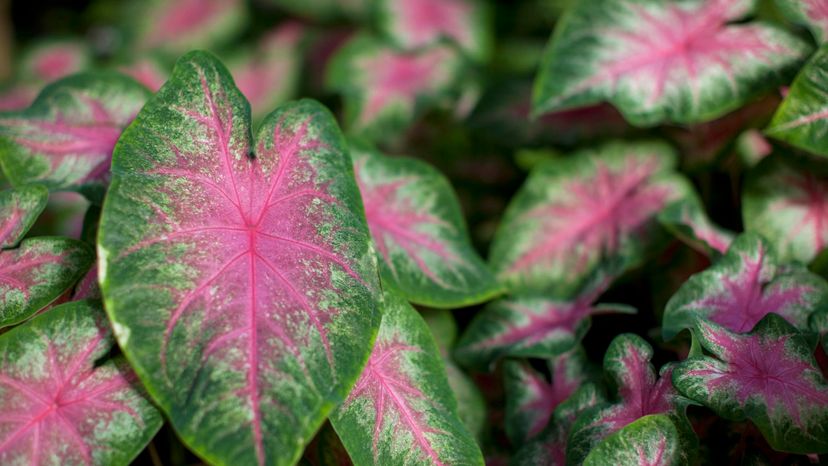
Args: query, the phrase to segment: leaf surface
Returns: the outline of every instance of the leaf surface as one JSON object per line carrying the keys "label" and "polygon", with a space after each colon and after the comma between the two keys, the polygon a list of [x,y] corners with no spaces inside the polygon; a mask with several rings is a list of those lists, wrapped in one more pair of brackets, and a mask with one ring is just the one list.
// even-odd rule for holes
{"label": "leaf surface", "polygon": [[660,212],[658,216],[658,221],[685,243],[709,257],[715,257],[727,251],[734,237],[733,233],[713,223],[707,215],[700,200],[694,196],[689,196],[684,200],[673,203]]}
{"label": "leaf surface", "polygon": [[512,200],[498,229],[491,248],[490,263],[497,276],[513,290],[553,290],[564,295],[576,287],[588,276],[612,266],[624,269],[640,262],[658,237],[656,214],[669,203],[690,195],[692,189],[684,178],[674,172],[675,154],[667,145],[656,142],[625,143],[615,142],[573,154],[569,157],[547,161],[536,166],[525,183]]}
{"label": "leaf surface", "polygon": [[31,185],[15,189],[0,191],[0,249],[15,247],[26,234],[46,206],[49,191],[41,185]]}
{"label": "leaf surface", "polygon": [[685,395],[705,405],[724,418],[731,420],[749,419],[757,426],[771,446],[777,450],[798,453],[828,453],[828,386],[813,357],[813,345],[799,332],[777,315],[768,315],[748,334],[736,334],[714,323],[701,321],[697,323],[695,335],[701,344],[712,355],[692,357],[676,366],[673,376],[675,386]]}
{"label": "leaf surface", "polygon": [[631,123],[640,126],[652,126],[662,122],[695,123],[713,119],[741,106],[757,95],[783,83],[786,77],[795,70],[808,51],[807,44],[780,29],[758,22],[733,24],[751,13],[752,0],[701,0],[679,1],[645,0],[597,0],[574,4],[557,28],[544,55],[535,86],[533,105],[536,114],[608,101],[617,107]]}
{"label": "leaf surface", "polygon": [[248,19],[247,6],[243,0],[180,0],[172,2],[160,0],[140,3],[140,15],[136,10],[136,16],[140,21],[138,26],[136,47],[141,50],[154,49],[161,49],[172,54],[179,54],[197,47],[215,46],[232,37],[244,27]]}
{"label": "leaf surface", "polygon": [[823,0],[776,0],[775,4],[785,15],[794,21],[807,26],[818,42],[823,43],[828,35],[828,4]]}
{"label": "leaf surface", "polygon": [[584,461],[584,466],[615,466],[625,464],[641,466],[672,466],[686,463],[682,458],[678,430],[669,416],[657,414],[643,417],[613,434],[591,451]]}
{"label": "leaf surface", "polygon": [[286,104],[268,116],[251,139],[249,107],[226,70],[212,55],[195,51],[180,58],[170,80],[144,108],[119,143],[113,162],[113,180],[102,214],[98,240],[102,292],[120,344],[150,392],[187,445],[213,464],[292,464],[334,406],[343,401],[367,360],[379,321],[376,262],[345,142],[329,111],[310,99]]}
{"label": "leaf surface", "polygon": [[0,336],[0,412],[0,463],[37,465],[128,465],[162,427],[163,419],[146,397],[134,373],[123,358],[107,356],[115,344],[104,313],[98,302],[78,301],[55,307],[45,314]]}
{"label": "leaf surface", "polygon": [[401,294],[410,302],[433,307],[446,308],[462,307],[485,301],[500,293],[501,289],[485,263],[472,247],[459,202],[448,180],[432,166],[416,159],[397,157],[387,157],[369,147],[352,144],[351,149],[355,172],[362,196],[369,228],[381,262],[380,268],[384,279],[397,285]]}
{"label": "leaf surface", "polygon": [[132,120],[141,108],[150,93],[145,88],[131,79],[116,73],[98,72],[71,76],[46,87],[28,109],[0,115],[0,163],[8,179],[16,186],[34,182],[43,184],[51,190],[78,190],[98,201],[108,180],[112,151],[122,131]]}
{"label": "leaf surface", "polygon": [[457,414],[456,402],[449,387],[441,357],[427,326],[417,312],[400,297],[390,292],[386,292],[384,314],[378,337],[366,368],[345,402],[330,419],[355,464],[388,465],[392,464],[465,465],[483,465],[482,455],[472,436],[464,427]]}

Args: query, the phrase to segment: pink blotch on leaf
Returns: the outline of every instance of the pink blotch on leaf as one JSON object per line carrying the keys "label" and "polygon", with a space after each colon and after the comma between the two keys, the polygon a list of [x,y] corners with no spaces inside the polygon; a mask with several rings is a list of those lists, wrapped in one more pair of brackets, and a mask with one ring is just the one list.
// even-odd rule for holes
{"label": "pink blotch on leaf", "polygon": [[454,40],[459,44],[465,47],[470,47],[474,45],[470,21],[473,14],[471,5],[462,0],[399,0],[389,2],[394,14],[399,18],[395,26],[407,39],[407,44],[414,48],[431,44],[441,37],[446,37]]}
{"label": "pink blotch on leaf", "polygon": [[793,192],[788,198],[779,202],[773,210],[789,208],[803,211],[801,219],[797,225],[793,225],[784,241],[789,242],[805,229],[809,229],[816,255],[824,248],[828,239],[828,184],[810,173],[803,174],[785,176],[781,181]]}
{"label": "pink blotch on leaf", "polygon": [[568,398],[579,387],[582,380],[581,376],[569,377],[567,355],[555,359],[552,369],[552,379],[550,384],[543,377],[533,371],[529,372],[528,376],[525,380],[532,398],[526,403],[520,406],[520,411],[531,414],[533,419],[528,431],[528,438],[534,437],[546,427],[556,407]]}
{"label": "pink blotch on leaf", "polygon": [[828,35],[828,3],[824,0],[802,0],[805,7],[806,13],[809,20],[817,25],[822,31],[823,35]]}
{"label": "pink blotch on leaf", "polygon": [[146,35],[146,41],[149,46],[159,46],[168,41],[174,41],[185,35],[192,33],[223,12],[223,10],[233,8],[237,2],[233,0],[180,0],[167,4],[161,11],[160,18],[153,22],[151,32]]}
{"label": "pink blotch on leaf", "polygon": [[78,71],[80,67],[79,58],[80,51],[73,47],[61,47],[59,46],[45,51],[38,55],[33,66],[35,72],[40,79],[47,82],[52,81]]}

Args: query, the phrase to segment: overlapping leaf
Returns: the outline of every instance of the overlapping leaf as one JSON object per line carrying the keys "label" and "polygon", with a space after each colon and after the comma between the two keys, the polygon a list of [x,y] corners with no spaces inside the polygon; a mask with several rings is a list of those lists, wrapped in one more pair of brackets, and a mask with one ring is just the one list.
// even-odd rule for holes
{"label": "overlapping leaf", "polygon": [[192,49],[218,45],[240,32],[248,20],[247,5],[243,0],[180,0],[176,1],[152,0],[148,2],[137,2],[133,5],[136,15],[129,20],[139,19],[135,48],[139,50],[160,49],[175,55]]}
{"label": "overlapping leaf", "polygon": [[[828,157],[828,45],[823,45],[800,71],[790,88],[787,95],[777,111],[765,132],[770,136],[816,154]],[[828,4],[825,7],[828,12]]]}
{"label": "overlapping leaf", "polygon": [[737,333],[749,332],[768,313],[777,313],[799,329],[807,329],[809,315],[816,310],[828,309],[828,283],[799,264],[780,264],[767,243],[756,234],[745,234],[736,239],[726,254],[712,267],[690,278],[668,302],[663,319],[662,334],[667,341],[686,328],[692,328],[697,320],[709,320]]}
{"label": "overlapping leaf", "polygon": [[658,218],[659,222],[667,228],[681,240],[709,257],[724,254],[733,240],[734,234],[714,224],[708,217],[700,200],[694,196],[688,196],[685,200],[671,204],[659,213]]}
{"label": "overlapping leaf", "polygon": [[681,445],[679,441],[680,436],[675,424],[669,416],[661,414],[644,416],[611,435],[604,441],[593,449],[583,462],[583,466],[610,466],[627,465],[650,466],[671,466],[687,464],[686,460],[682,457]]}
{"label": "overlapping leaf", "polygon": [[533,103],[536,114],[608,101],[617,107],[632,124],[650,126],[666,121],[692,123],[713,119],[741,106],[758,94],[779,85],[800,63],[808,49],[804,43],[780,29],[756,22],[732,24],[750,15],[753,1],[749,0],[597,0],[575,3],[557,27],[545,54],[536,83]]}
{"label": "overlapping leaf", "polygon": [[459,203],[448,180],[438,171],[426,163],[411,158],[387,157],[368,147],[351,144],[351,152],[356,176],[361,192],[368,224],[381,262],[380,267],[384,279],[397,285],[401,293],[408,301],[433,307],[460,307],[485,301],[500,293],[501,289],[485,263],[472,247]]}
{"label": "overlapping leaf", "polygon": [[765,158],[747,177],[742,196],[742,211],[745,230],[759,233],[771,243],[782,261],[796,260],[807,263],[820,254],[828,243],[828,173],[817,164],[802,165],[788,154],[778,153]]}
{"label": "overlapping leaf", "polygon": [[778,315],[768,315],[748,334],[736,334],[714,323],[701,321],[696,326],[696,335],[702,345],[712,356],[695,356],[681,363],[674,370],[673,378],[675,386],[685,395],[704,404],[726,419],[737,420],[749,419],[758,427],[769,443],[776,450],[800,453],[828,453],[828,386],[813,357],[813,347],[803,335]]}
{"label": "overlapping leaf", "polygon": [[823,0],[776,0],[775,3],[780,10],[787,16],[798,23],[806,25],[818,42],[824,42],[828,33],[828,4]]}
{"label": "overlapping leaf", "polygon": [[403,130],[422,113],[450,96],[457,81],[461,64],[460,56],[453,48],[440,44],[414,52],[401,52],[369,37],[361,36],[348,42],[333,58],[327,71],[328,87],[343,94],[345,119],[351,131],[372,138],[386,138]]}
{"label": "overlapping leaf", "polygon": [[563,295],[575,288],[588,276],[611,265],[625,268],[642,261],[657,236],[656,214],[669,203],[688,196],[692,189],[686,180],[674,172],[675,154],[667,145],[655,142],[625,143],[616,142],[537,165],[530,174],[529,178],[513,199],[494,238],[490,258],[492,268],[501,280],[513,289],[553,290]]}
{"label": "overlapping leaf", "polygon": [[22,186],[17,189],[11,189],[0,191],[0,249],[15,247],[34,223],[37,218],[46,206],[49,190],[39,185]]}
{"label": "overlapping leaf", "polygon": [[[683,439],[692,432],[684,416],[684,409],[688,401],[678,394],[672,385],[671,379],[672,365],[663,366],[658,377],[650,361],[653,354],[652,347],[641,338],[633,334],[621,334],[612,341],[604,357],[604,368],[608,377],[617,388],[618,396],[617,401],[607,405],[599,405],[581,414],[572,427],[567,450],[567,460],[573,464],[579,463],[597,446],[609,436],[631,423],[645,416],[653,414],[667,414],[677,423],[682,423],[682,430],[687,433],[669,441],[674,442],[690,443]],[[686,458],[690,453],[686,446],[682,448],[682,456]]]}
{"label": "overlapping leaf", "polygon": [[466,53],[477,59],[484,59],[489,51],[492,39],[487,4],[476,0],[382,0],[377,3],[380,30],[400,47],[410,50],[432,45],[444,38],[451,40],[460,46]]}
{"label": "overlapping leaf", "polygon": [[588,362],[582,348],[577,348],[547,361],[552,380],[547,382],[546,377],[536,371],[526,361],[510,360],[505,363],[503,369],[506,401],[505,414],[505,429],[513,445],[519,446],[536,436],[547,427],[555,409],[578,389],[586,379]]}
{"label": "overlapping leaf", "polygon": [[0,115],[0,163],[8,179],[15,185],[35,182],[43,184],[52,190],[78,190],[99,201],[108,180],[112,151],[122,131],[132,120],[143,105],[149,94],[145,88],[131,79],[116,73],[100,73],[75,75],[61,80],[47,87],[27,110]]}
{"label": "overlapping leaf", "polygon": [[344,400],[367,360],[379,322],[376,261],[345,142],[330,113],[313,100],[287,104],[268,116],[251,139],[248,103],[234,85],[227,70],[211,55],[195,51],[181,58],[166,85],[150,100],[119,142],[113,164],[113,181],[102,212],[99,241],[101,287],[118,341],[142,380],[187,445],[213,464],[292,464],[333,407]]}
{"label": "overlapping leaf", "polygon": [[146,398],[132,370],[123,358],[107,356],[115,344],[105,315],[98,302],[78,301],[59,306],[25,324],[0,336],[0,449],[0,463],[11,465],[91,465],[112,466],[129,464],[147,444],[162,425],[161,415]]}
{"label": "overlapping leaf", "polygon": [[384,313],[378,337],[367,365],[348,398],[330,419],[355,464],[368,465],[415,464],[446,465],[483,465],[483,458],[471,434],[465,429],[457,415],[456,404],[448,384],[440,355],[426,324],[413,308],[400,297],[390,292],[386,292]]}

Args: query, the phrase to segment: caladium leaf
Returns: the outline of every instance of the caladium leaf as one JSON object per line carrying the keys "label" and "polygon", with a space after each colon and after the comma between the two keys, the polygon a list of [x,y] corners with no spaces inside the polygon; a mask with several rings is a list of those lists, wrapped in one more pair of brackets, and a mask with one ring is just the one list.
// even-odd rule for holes
{"label": "caladium leaf", "polygon": [[822,278],[798,264],[781,265],[767,243],[756,234],[744,234],[736,239],[726,254],[712,267],[691,277],[676,293],[667,304],[663,318],[662,333],[665,340],[670,340],[681,330],[692,327],[697,320],[709,320],[737,333],[749,332],[767,314],[774,313],[783,317],[798,328],[807,329],[809,316],[815,310],[828,308],[828,283]]}
{"label": "caladium leaf", "polygon": [[81,71],[88,67],[92,60],[90,49],[80,41],[64,40],[62,41],[50,41],[34,45],[25,51],[19,65],[20,69],[18,80],[29,85],[33,81],[38,84],[47,83]]}
{"label": "caladium leaf", "polygon": [[0,463],[40,465],[128,465],[160,429],[163,422],[161,415],[147,399],[132,370],[123,358],[107,356],[115,345],[106,317],[98,302],[78,301],[61,305],[25,324],[0,335],[0,393]]}
{"label": "caladium leaf", "polygon": [[181,0],[175,1],[153,0],[149,2],[136,2],[134,9],[141,8],[140,13],[129,17],[133,22],[137,16],[140,20],[136,34],[136,48],[140,50],[160,49],[175,55],[197,47],[205,47],[219,44],[237,34],[245,25],[248,19],[247,6],[244,0]]}
{"label": "caladium leaf", "polygon": [[807,263],[814,259],[825,247],[828,242],[828,173],[817,164],[802,165],[786,154],[777,153],[766,158],[753,170],[749,172],[745,182],[742,197],[742,213],[746,231],[756,232],[768,239],[782,261],[796,260]]}
{"label": "caladium leaf", "polygon": [[[617,401],[608,405],[600,405],[584,412],[579,416],[572,428],[567,449],[567,460],[577,465],[597,445],[613,433],[642,417],[653,414],[668,414],[677,422],[682,422],[682,429],[689,433],[681,436],[694,435],[684,416],[684,409],[689,401],[680,396],[673,386],[671,380],[672,365],[667,365],[662,368],[658,377],[650,361],[653,355],[652,347],[641,338],[633,334],[621,334],[612,341],[604,357],[604,369],[609,379],[617,389],[618,395]],[[683,455],[689,455],[687,448],[682,448]],[[690,443],[689,439],[681,442]]]}
{"label": "caladium leaf", "polygon": [[248,104],[233,83],[228,71],[212,55],[193,51],[180,59],[167,83],[144,108],[120,140],[113,161],[113,181],[102,211],[98,242],[101,289],[120,344],[146,386],[187,445],[214,464],[292,464],[332,408],[344,399],[366,362],[379,321],[376,262],[344,139],[328,110],[311,100],[287,104],[268,116],[251,141]]}
{"label": "caladium leaf", "polygon": [[53,237],[26,238],[16,249],[0,251],[0,328],[23,321],[52,302],[72,287],[89,268],[94,260],[94,255],[90,247],[83,243],[69,238]]}
{"label": "caladium leaf", "polygon": [[658,214],[658,220],[677,237],[695,249],[709,257],[714,257],[727,251],[734,237],[734,233],[715,225],[708,217],[700,200],[694,196],[689,196],[685,199],[668,206]]}
{"label": "caladium leaf", "polygon": [[420,464],[449,465],[483,465],[482,455],[471,434],[465,429],[457,415],[456,403],[451,393],[439,353],[427,326],[417,312],[403,299],[391,291],[384,294],[385,304],[381,327],[372,353],[365,369],[345,402],[331,417],[331,421],[354,462],[361,465]]}
{"label": "caladium leaf", "polygon": [[732,24],[751,13],[753,0],[694,0],[686,1],[638,0],[600,0],[575,3],[557,28],[545,53],[536,83],[533,105],[536,114],[608,101],[617,107],[632,124],[650,127],[661,122],[694,123],[713,119],[741,106],[758,94],[781,84],[798,66],[808,50],[807,44],[780,29],[756,22]]}
{"label": "caladium leaf", "polygon": [[422,161],[400,157],[387,157],[367,146],[350,144],[356,177],[362,196],[368,225],[381,262],[380,267],[383,279],[396,285],[402,295],[410,302],[433,307],[452,308],[467,306],[491,299],[502,291],[485,263],[472,247],[459,202],[448,180],[439,171]]}
{"label": "caladium leaf", "polygon": [[785,15],[794,21],[807,26],[818,42],[824,42],[828,35],[828,4],[823,0],[776,0],[775,4]]}
{"label": "caladium leaf", "polygon": [[823,45],[800,71],[765,132],[770,136],[816,154],[828,157],[828,45]]}
{"label": "caladium leaf", "polygon": [[153,92],[157,92],[169,77],[169,68],[162,63],[161,59],[153,55],[146,55],[135,61],[118,67],[119,71],[131,77],[144,86]]}
{"label": "caladium leaf", "polygon": [[681,363],[674,370],[673,378],[675,386],[685,395],[707,406],[724,418],[732,420],[749,419],[758,427],[771,446],[777,450],[798,453],[828,453],[828,386],[813,357],[813,346],[806,337],[779,316],[771,314],[767,316],[748,334],[736,334],[712,322],[701,321],[697,323],[695,335],[711,356],[695,356]]}
{"label": "caladium leaf", "polygon": [[39,185],[30,185],[18,188],[0,191],[0,249],[15,247],[32,226],[37,218],[46,206],[49,191],[44,187]]}
{"label": "caladium leaf", "polygon": [[343,95],[345,110],[345,119],[351,131],[369,138],[386,138],[406,128],[418,116],[441,101],[451,96],[458,78],[462,63],[459,55],[453,48],[440,44],[414,52],[401,52],[367,36],[360,36],[351,40],[336,53],[328,67],[327,74],[327,86]]}
{"label": "caladium leaf", "polygon": [[565,353],[577,345],[589,329],[591,315],[609,312],[622,312],[635,313],[634,309],[612,305],[606,306],[593,304],[609,283],[608,279],[599,285],[589,285],[580,295],[568,300],[549,299],[543,296],[516,296],[499,300],[489,304],[469,325],[455,348],[454,356],[461,364],[485,370],[499,358],[504,356],[549,358]]}
{"label": "caladium leaf", "polygon": [[376,3],[380,31],[401,47],[410,50],[432,45],[444,38],[451,40],[472,57],[478,59],[485,59],[491,46],[491,36],[488,5],[478,0],[381,0]]}
{"label": "caladium leaf", "polygon": [[682,456],[679,432],[670,416],[660,414],[644,416],[611,435],[604,441],[595,447],[584,460],[583,466],[608,466],[627,465],[650,466],[674,466],[688,463]]}
{"label": "caladium leaf", "polygon": [[539,164],[533,169],[527,181],[513,199],[493,240],[490,259],[493,269],[500,279],[514,290],[551,290],[564,295],[580,284],[587,276],[612,264],[625,268],[640,262],[658,235],[656,214],[669,203],[688,196],[692,189],[687,181],[673,171],[675,155],[671,148],[659,142],[624,143],[616,142]]}
{"label": "caladium leaf", "polygon": [[103,189],[108,180],[112,151],[122,131],[132,120],[143,105],[150,92],[128,77],[116,73],[100,72],[93,74],[81,74],[65,78],[45,88],[32,105],[27,110],[0,115],[0,162],[7,177],[15,186],[33,182],[44,184],[51,190],[79,190],[95,200],[100,200]]}
{"label": "caladium leaf", "polygon": [[581,348],[577,348],[547,361],[552,381],[547,381],[546,377],[535,370],[525,361],[507,360],[503,368],[505,393],[506,397],[505,418],[506,432],[513,445],[520,446],[539,434],[549,423],[555,409],[578,389],[586,379],[588,362],[585,354]]}

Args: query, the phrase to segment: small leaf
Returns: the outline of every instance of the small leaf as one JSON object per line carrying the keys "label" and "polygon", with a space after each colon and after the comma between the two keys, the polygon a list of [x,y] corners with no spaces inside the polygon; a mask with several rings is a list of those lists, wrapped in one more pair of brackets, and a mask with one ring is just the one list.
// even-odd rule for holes
{"label": "small leaf", "polygon": [[53,237],[39,237],[24,240],[17,249],[0,251],[0,328],[23,321],[52,302],[73,286],[94,262],[94,254],[86,244],[69,238]]}
{"label": "small leaf", "polygon": [[142,389],[130,367],[122,357],[107,357],[115,343],[100,304],[92,301],[79,301],[64,304],[0,336],[0,408],[2,419],[0,431],[0,463],[40,465],[50,464],[115,466],[129,464],[149,442],[163,423],[161,415],[145,397]]}
{"label": "small leaf", "polygon": [[0,191],[0,249],[15,247],[29,230],[46,206],[49,191],[41,185],[30,185],[14,189]]}
{"label": "small leaf", "polygon": [[583,466],[611,466],[626,465],[649,466],[670,466],[687,464],[686,460],[682,457],[679,433],[673,421],[666,415],[655,414],[643,417],[613,434],[591,451],[584,461]]}
{"label": "small leaf", "polygon": [[432,307],[447,308],[462,307],[486,301],[500,293],[501,289],[485,263],[472,247],[459,202],[448,180],[436,169],[419,160],[399,157],[387,157],[368,147],[351,144],[351,151],[355,172],[362,196],[368,224],[381,262],[380,267],[384,280],[396,284],[401,295],[411,302]]}
{"label": "small leaf", "polygon": [[690,278],[668,302],[663,319],[662,334],[668,341],[684,328],[692,328],[697,320],[709,320],[737,333],[749,332],[766,314],[774,313],[783,317],[796,327],[806,329],[809,316],[814,310],[828,308],[828,282],[797,264],[781,265],[772,250],[757,234],[744,234],[737,238],[728,251],[714,266]]}
{"label": "small leaf", "polygon": [[516,446],[522,445],[537,435],[547,427],[554,411],[560,404],[569,398],[586,379],[587,360],[586,355],[580,347],[568,352],[547,361],[551,377],[551,382],[536,371],[525,361],[510,360],[505,363],[503,369],[506,401],[505,414],[505,427],[511,443]]}
{"label": "small leaf", "polygon": [[770,445],[777,450],[795,453],[828,453],[828,386],[813,358],[813,345],[809,344],[804,336],[779,316],[771,314],[765,317],[750,334],[742,335],[733,333],[714,323],[701,321],[696,324],[697,334],[703,347],[713,356],[692,357],[676,366],[673,376],[675,386],[685,395],[702,403],[724,418],[737,421],[747,418],[758,427]]}
{"label": "small leaf", "polygon": [[640,126],[652,126],[662,122],[695,123],[713,119],[741,106],[757,95],[784,83],[787,76],[796,69],[808,51],[808,45],[778,28],[757,22],[732,24],[751,14],[753,0],[701,0],[679,1],[647,0],[596,0],[574,4],[557,28],[546,51],[535,86],[533,105],[536,114],[608,101],[617,107],[631,123]]}
{"label": "small leaf", "polygon": [[386,291],[383,318],[378,337],[366,368],[345,403],[333,414],[331,421],[354,462],[361,465],[422,464],[447,465],[483,465],[483,457],[473,438],[464,427],[457,416],[456,403],[451,393],[439,353],[426,324],[413,308],[399,296]]}
{"label": "small leaf", "polygon": [[657,237],[656,214],[669,203],[689,195],[692,191],[687,181],[673,171],[676,155],[670,147],[658,142],[628,143],[617,142],[574,154],[568,157],[541,163],[532,170],[528,179],[512,200],[492,243],[490,262],[497,276],[513,290],[551,290],[564,295],[593,273],[619,263],[623,270],[643,260]]}
{"label": "small leaf", "polygon": [[377,2],[377,14],[380,19],[379,25],[380,31],[402,48],[410,50],[432,45],[444,38],[451,40],[460,46],[463,51],[478,60],[485,59],[491,46],[491,36],[488,4],[477,0],[382,0]]}
{"label": "small leaf", "polygon": [[351,132],[373,139],[386,138],[403,130],[426,110],[451,96],[459,75],[461,61],[458,53],[450,47],[440,44],[414,52],[400,52],[371,37],[361,36],[353,39],[341,48],[332,59],[327,72],[328,87],[342,94],[345,108],[345,119]]}
{"label": "small leaf", "polygon": [[775,4],[786,16],[797,23],[806,25],[818,42],[824,42],[828,34],[828,4],[823,0],[776,0]]}
{"label": "small leaf", "polygon": [[[576,459],[578,463],[594,448],[616,431],[647,415],[665,413],[686,423],[683,413],[686,400],[677,393],[672,385],[671,379],[672,365],[667,365],[662,368],[658,378],[650,361],[653,355],[652,347],[641,338],[633,334],[621,334],[612,341],[604,357],[604,369],[607,376],[617,389],[618,400],[608,405],[599,405],[581,414],[573,426],[567,449],[567,459],[574,463]],[[688,424],[684,429],[692,432]]]}
{"label": "small leaf", "polygon": [[344,400],[367,360],[379,322],[379,288],[376,261],[344,139],[331,114],[319,103],[307,100],[286,104],[268,116],[252,139],[248,103],[234,85],[228,71],[211,55],[193,51],[180,59],[169,81],[148,103],[122,137],[113,160],[113,182],[103,209],[98,240],[101,287],[121,348],[186,445],[213,464],[293,464],[331,410]]}
{"label": "small leaf", "polygon": [[807,263],[814,259],[828,245],[828,173],[817,164],[802,164],[785,154],[778,153],[770,156],[762,161],[757,167],[748,174],[742,195],[743,215],[745,230],[758,233],[768,240],[782,261],[796,260]]}
{"label": "small leaf", "polygon": [[794,146],[828,158],[828,97],[828,45],[823,45],[800,71],[790,88],[785,98],[765,131],[769,136],[786,142]]}
{"label": "small leaf", "polygon": [[714,224],[708,217],[700,200],[694,196],[688,196],[685,200],[674,203],[662,210],[658,216],[658,221],[685,243],[709,257],[714,257],[727,251],[734,237],[733,233]]}
{"label": "small leaf", "polygon": [[131,21],[139,20],[136,47],[140,50],[161,49],[171,54],[176,55],[198,47],[203,48],[220,44],[241,31],[248,19],[247,6],[245,0],[182,0],[176,1],[152,0],[136,4],[136,8],[140,6],[134,17],[130,17]]}
{"label": "small leaf", "polygon": [[51,190],[78,190],[99,201],[102,196],[102,191],[108,181],[112,151],[123,130],[132,120],[143,105],[150,92],[131,79],[116,73],[100,72],[95,74],[80,74],[63,79],[45,88],[32,105],[27,110],[0,115],[0,162],[7,177],[16,186],[33,182],[44,184]]}

